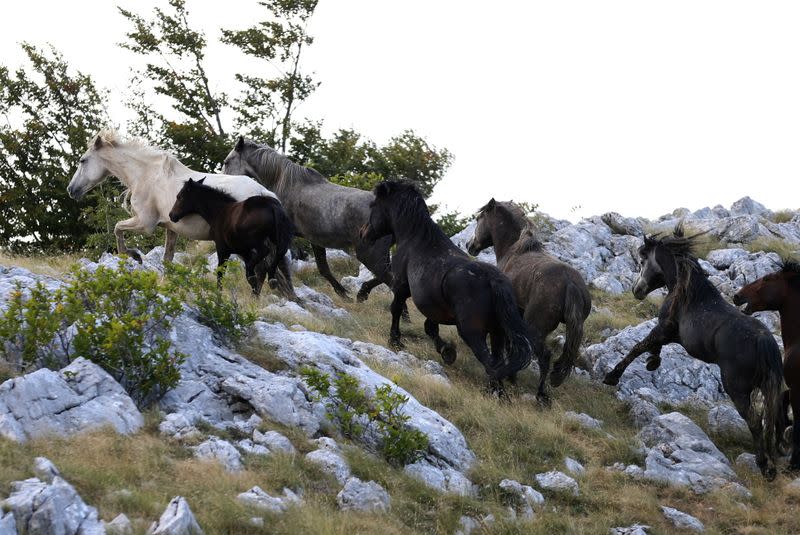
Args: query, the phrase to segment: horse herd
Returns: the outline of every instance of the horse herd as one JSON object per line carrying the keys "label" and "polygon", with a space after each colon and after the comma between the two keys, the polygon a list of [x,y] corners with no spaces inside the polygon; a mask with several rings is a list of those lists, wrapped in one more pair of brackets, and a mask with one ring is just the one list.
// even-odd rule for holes
{"label": "horse herd", "polygon": [[[189,169],[169,153],[134,140],[122,141],[115,132],[103,130],[93,138],[66,190],[77,200],[109,176],[117,176],[126,188],[124,205],[132,217],[115,224],[118,250],[141,261],[139,253],[125,246],[124,231],[151,233],[159,225],[166,229],[164,262],[172,261],[177,236],[215,242],[220,269],[233,253],[243,258],[248,282],[257,295],[265,282],[296,300],[285,255],[294,235],[310,241],[318,270],[340,296],[350,298],[327,264],[326,248],[350,249],[375,277],[363,283],[356,297],[365,301],[373,288],[384,282],[392,288],[390,345],[402,348],[400,325],[409,296],[425,318],[424,328],[446,365],[456,361],[456,346],[440,337],[439,325],[452,325],[485,369],[491,390],[503,395],[503,382],[513,378],[536,357],[540,371],[537,400],[549,403],[547,380],[555,388],[567,379],[578,360],[584,322],[591,311],[591,296],[579,271],[547,254],[522,210],[513,203],[490,200],[478,213],[475,234],[467,245],[469,255],[457,247],[431,218],[423,197],[412,184],[386,180],[369,192],[333,184],[313,169],[298,165],[268,146],[240,138],[223,162],[223,174],[202,173]],[[800,415],[800,264],[788,262],[779,271],[744,287],[729,304],[708,279],[692,250],[699,235],[685,236],[681,224],[669,235],[646,236],[638,252],[641,270],[632,294],[640,300],[659,287],[668,290],[655,327],[606,376],[603,382],[615,386],[628,365],[645,352],[649,371],[659,368],[661,347],[678,342],[695,358],[719,365],[723,386],[752,433],[759,468],[767,479],[775,478],[777,458],[789,420],[788,408]],[[785,364],[773,335],[750,313],[761,310],[780,310]],[[551,355],[544,339],[563,322],[566,332],[562,354],[550,370]],[[800,470],[800,425],[792,427],[790,470]],[[476,261],[472,256],[493,245],[498,267]],[[789,389],[783,393],[784,377]]]}

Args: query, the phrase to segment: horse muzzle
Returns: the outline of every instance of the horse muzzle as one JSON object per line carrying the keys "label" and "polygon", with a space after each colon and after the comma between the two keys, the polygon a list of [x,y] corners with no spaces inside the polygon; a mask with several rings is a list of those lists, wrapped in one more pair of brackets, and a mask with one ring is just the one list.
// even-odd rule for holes
{"label": "horse muzzle", "polygon": [[171,211],[169,214],[169,219],[174,223],[176,223],[180,221],[181,217],[177,214]]}
{"label": "horse muzzle", "polygon": [[646,285],[639,282],[637,282],[633,288],[632,292],[634,296],[637,300],[644,300],[649,292]]}
{"label": "horse muzzle", "polygon": [[739,293],[734,295],[732,300],[734,305],[738,307],[741,312],[747,315],[753,315],[754,310],[747,298]]}

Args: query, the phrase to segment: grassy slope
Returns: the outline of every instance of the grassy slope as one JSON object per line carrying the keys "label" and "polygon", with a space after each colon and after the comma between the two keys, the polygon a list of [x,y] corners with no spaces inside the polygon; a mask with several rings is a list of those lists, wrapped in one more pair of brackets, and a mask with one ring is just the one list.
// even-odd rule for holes
{"label": "grassy slope", "polygon": [[[453,386],[449,388],[416,375],[401,375],[371,363],[426,404],[459,426],[479,459],[470,477],[483,488],[478,499],[439,495],[379,459],[353,447],[346,450],[355,475],[381,482],[392,495],[392,511],[387,515],[340,513],[334,498],[340,487],[330,478],[298,457],[246,458],[244,472],[229,475],[213,463],[196,461],[185,447],[158,436],[156,414],[149,414],[147,427],[132,437],[122,437],[110,432],[98,432],[68,439],[53,438],[20,445],[0,440],[0,489],[7,490],[10,482],[32,476],[32,458],[41,454],[51,459],[86,500],[108,521],[122,511],[137,522],[137,529],[143,533],[150,521],[158,517],[172,496],[184,495],[207,533],[453,533],[461,514],[504,516],[504,498],[496,487],[503,478],[512,478],[535,487],[533,474],[553,469],[563,470],[563,457],[570,456],[584,463],[589,473],[578,479],[582,493],[578,498],[545,493],[548,500],[533,523],[498,522],[486,533],[607,533],[609,527],[643,523],[651,525],[654,533],[672,533],[676,531],[661,515],[658,505],[672,506],[701,518],[709,533],[800,533],[800,522],[794,513],[800,494],[782,490],[789,479],[782,476],[772,485],[739,469],[739,475],[755,496],[749,507],[742,506],[724,492],[698,497],[687,491],[632,480],[620,474],[607,472],[603,467],[617,461],[642,463],[642,457],[633,450],[635,429],[630,425],[625,405],[614,398],[613,390],[574,377],[554,393],[553,408],[541,409],[521,394],[534,392],[535,376],[525,371],[508,404],[483,394],[484,374],[467,348],[458,340],[459,360],[447,371]],[[367,303],[347,303],[334,296],[334,300],[353,314],[353,321],[283,320],[323,332],[383,344],[389,327],[388,296],[375,293]],[[266,515],[235,503],[235,496],[255,485],[277,494],[285,486],[304,488],[306,505],[281,515]],[[656,303],[634,304],[631,299],[595,294],[595,301],[610,312],[592,320],[592,339],[606,326],[618,327],[647,318]],[[402,324],[408,350],[420,358],[438,359],[422,330],[421,316],[412,308],[412,324]],[[604,421],[603,431],[588,431],[564,419],[564,410],[585,412]],[[750,447],[747,437],[713,437],[731,458]],[[302,453],[313,448],[299,432],[266,423],[264,427],[284,431]],[[244,354],[267,367],[276,365],[268,350],[250,346]],[[315,272],[304,272],[297,279],[332,294]],[[246,521],[251,516],[266,516],[265,528],[251,527]],[[50,274],[63,268],[63,262],[53,261],[49,266],[34,269]],[[38,263],[3,258],[0,262],[34,268]],[[334,270],[355,272],[354,265],[336,261]],[[457,341],[454,328],[443,328],[443,336]],[[691,414],[702,427],[705,415],[697,411]],[[262,307],[274,298],[267,296],[253,306]],[[244,283],[238,289],[247,298]]]}

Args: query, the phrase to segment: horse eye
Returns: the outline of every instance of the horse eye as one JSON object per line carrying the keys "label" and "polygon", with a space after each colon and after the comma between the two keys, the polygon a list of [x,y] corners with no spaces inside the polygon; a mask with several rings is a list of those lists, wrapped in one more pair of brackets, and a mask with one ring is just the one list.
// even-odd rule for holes
{"label": "horse eye", "polygon": [[80,164],[82,164],[86,163],[87,159],[88,158],[81,158],[79,161]]}

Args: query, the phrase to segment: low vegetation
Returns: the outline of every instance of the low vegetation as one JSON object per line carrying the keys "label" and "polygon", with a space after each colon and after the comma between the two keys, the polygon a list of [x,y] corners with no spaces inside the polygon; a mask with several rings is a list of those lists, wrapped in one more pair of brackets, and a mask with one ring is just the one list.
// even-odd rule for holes
{"label": "low vegetation", "polygon": [[753,253],[761,251],[769,253],[770,252],[776,253],[783,262],[797,257],[800,252],[797,246],[778,238],[760,237],[744,246],[747,250]]}
{"label": "low vegetation", "polygon": [[[401,371],[375,360],[368,364],[456,425],[464,434],[478,459],[469,476],[481,488],[477,499],[440,494],[411,478],[382,455],[374,455],[346,439],[340,439],[354,475],[383,484],[392,497],[392,510],[384,515],[340,512],[334,499],[341,486],[302,457],[316,447],[299,431],[266,421],[262,427],[283,432],[298,450],[299,455],[245,456],[243,472],[230,475],[218,465],[194,459],[189,449],[158,434],[159,414],[148,412],[146,428],[127,438],[107,430],[65,439],[54,437],[20,445],[0,439],[0,488],[8,490],[10,482],[30,477],[33,457],[41,455],[50,458],[89,504],[94,505],[107,520],[122,512],[135,520],[137,533],[143,533],[174,495],[184,495],[207,533],[311,533],[334,534],[369,533],[455,533],[461,515],[481,517],[492,513],[498,521],[480,533],[606,534],[609,527],[646,523],[656,535],[677,532],[663,517],[658,505],[668,505],[694,515],[704,522],[708,533],[774,534],[799,532],[800,527],[795,512],[800,493],[784,488],[790,479],[782,474],[773,484],[736,466],[741,481],[753,492],[753,499],[743,503],[722,491],[699,497],[686,490],[634,480],[604,467],[616,462],[643,464],[643,459],[635,448],[635,430],[628,417],[626,404],[616,399],[613,389],[574,376],[553,393],[553,406],[546,410],[535,403],[536,373],[529,370],[521,374],[518,383],[509,389],[511,401],[503,402],[485,392],[484,370],[451,328],[444,327],[441,335],[457,344],[459,359],[447,371],[449,385],[423,372]],[[566,455],[586,465],[587,474],[577,477],[582,493],[577,497],[545,492],[547,503],[530,523],[507,520],[507,498],[497,486],[505,477],[535,486],[534,473],[563,469]],[[345,337],[384,345],[388,336],[390,296],[378,288],[365,303],[350,303],[333,295],[334,302],[348,311],[353,319],[313,319],[270,316],[275,320]],[[592,298],[598,310],[609,312],[594,328],[623,327],[651,317],[659,301],[634,301],[628,296],[613,296],[594,290]],[[256,485],[275,495],[285,487],[304,490],[304,505],[277,516],[241,506],[234,497]],[[411,305],[411,322],[401,324],[407,351],[422,359],[440,361],[423,330],[421,317]],[[244,280],[231,285],[241,305],[265,318],[265,306],[278,299],[268,294],[254,301]],[[280,367],[277,359],[262,348],[249,346],[245,342],[240,351],[253,361],[268,368]],[[563,417],[566,410],[586,413],[605,422],[601,430],[588,430]],[[751,448],[749,437],[730,437],[719,444],[730,458]],[[313,269],[299,273],[296,279],[332,294]],[[333,261],[336,274],[355,273],[356,265],[350,261]],[[265,527],[259,528],[248,523],[252,516],[265,516]],[[700,410],[691,417],[705,427],[705,414]]]}

